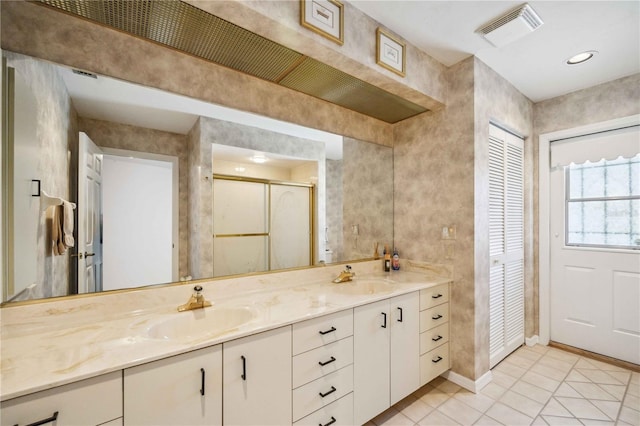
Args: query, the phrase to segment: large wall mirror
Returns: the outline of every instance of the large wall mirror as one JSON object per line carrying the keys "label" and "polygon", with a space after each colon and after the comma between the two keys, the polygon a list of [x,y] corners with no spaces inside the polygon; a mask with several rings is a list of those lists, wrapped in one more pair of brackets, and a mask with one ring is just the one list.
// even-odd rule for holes
{"label": "large wall mirror", "polygon": [[375,244],[391,244],[393,237],[393,154],[391,148],[235,110],[103,76],[74,70],[44,60],[4,51],[5,75],[12,76],[3,89],[4,114],[14,131],[5,133],[3,160],[4,273],[3,302],[17,301],[152,285],[179,281],[357,260],[373,257]]}

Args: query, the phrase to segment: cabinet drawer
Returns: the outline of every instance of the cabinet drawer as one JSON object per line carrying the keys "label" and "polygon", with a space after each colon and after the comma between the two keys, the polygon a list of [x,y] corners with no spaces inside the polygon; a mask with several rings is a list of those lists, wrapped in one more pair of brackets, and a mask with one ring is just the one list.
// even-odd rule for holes
{"label": "cabinet drawer", "polygon": [[117,371],[108,374],[39,392],[2,402],[0,406],[1,410],[0,423],[4,425],[29,424],[50,418],[57,412],[57,420],[53,422],[56,426],[75,425],[98,425],[122,417],[122,371]]}
{"label": "cabinet drawer", "polygon": [[293,325],[293,354],[296,355],[324,345],[328,343],[334,342],[353,335],[353,310],[347,310],[298,323]]}
{"label": "cabinet drawer", "polygon": [[325,406],[303,418],[294,423],[295,426],[307,426],[328,425],[330,422],[332,426],[351,426],[354,424],[353,409],[353,393],[349,393],[349,394],[332,403]]}
{"label": "cabinet drawer", "polygon": [[328,404],[338,400],[343,396],[353,391],[353,364],[342,369],[327,375],[294,390],[293,393],[293,419],[296,421]]}
{"label": "cabinet drawer", "polygon": [[420,334],[420,353],[421,355],[432,350],[441,345],[449,341],[449,323],[444,323],[432,329],[426,331]]}
{"label": "cabinet drawer", "polygon": [[420,385],[422,386],[437,377],[441,374],[449,369],[450,367],[449,344],[447,343],[425,354],[420,356]]}
{"label": "cabinet drawer", "polygon": [[298,355],[293,358],[293,388],[296,388],[335,371],[353,363],[353,337],[349,337],[339,341],[331,343]]}
{"label": "cabinet drawer", "polygon": [[442,284],[431,288],[420,290],[420,310],[424,310],[432,307],[449,301],[449,284]]}
{"label": "cabinet drawer", "polygon": [[449,321],[449,304],[447,303],[420,312],[420,332],[424,332]]}

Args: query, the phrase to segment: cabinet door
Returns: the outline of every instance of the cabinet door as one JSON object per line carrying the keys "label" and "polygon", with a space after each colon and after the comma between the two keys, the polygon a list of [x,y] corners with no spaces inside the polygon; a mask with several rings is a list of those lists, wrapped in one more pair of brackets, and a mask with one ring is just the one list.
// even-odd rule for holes
{"label": "cabinet door", "polygon": [[122,371],[117,371],[107,374],[5,401],[0,404],[0,425],[53,424],[57,426],[80,425],[98,425],[114,419],[122,417]]}
{"label": "cabinet door", "polygon": [[223,348],[224,359],[223,368],[223,405],[225,425],[286,425],[292,423],[292,356],[291,327],[288,326],[224,343]]}
{"label": "cabinet door", "polygon": [[390,404],[393,405],[420,387],[419,378],[420,374],[419,361],[419,304],[420,300],[418,291],[392,298],[390,304],[390,379],[391,383],[390,392]]}
{"label": "cabinet door", "polygon": [[385,300],[354,308],[354,424],[363,424],[390,406],[390,362],[389,339],[391,318],[389,314],[390,300]]}
{"label": "cabinet door", "polygon": [[124,370],[124,425],[174,425],[178,424],[203,425],[222,425],[222,355],[221,344],[211,347],[164,359]]}

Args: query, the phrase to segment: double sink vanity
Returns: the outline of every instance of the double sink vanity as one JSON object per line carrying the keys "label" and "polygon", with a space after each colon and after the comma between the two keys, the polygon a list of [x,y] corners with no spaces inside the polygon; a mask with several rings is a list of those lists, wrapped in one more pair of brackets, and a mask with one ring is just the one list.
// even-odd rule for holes
{"label": "double sink vanity", "polygon": [[[11,306],[2,309],[1,424],[110,425],[210,424],[339,425],[362,424],[449,369],[449,279],[422,264],[389,273],[380,272],[380,261],[367,261],[354,264],[355,277],[339,284],[332,281],[343,271],[340,265],[137,290]],[[207,300],[213,303],[209,308],[196,305]],[[180,313],[177,307],[192,304]],[[194,285],[200,289],[192,296]]]}

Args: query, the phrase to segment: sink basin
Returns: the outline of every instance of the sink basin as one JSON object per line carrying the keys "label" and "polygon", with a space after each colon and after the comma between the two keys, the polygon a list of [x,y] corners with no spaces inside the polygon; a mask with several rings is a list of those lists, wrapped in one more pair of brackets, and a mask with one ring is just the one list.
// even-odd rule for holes
{"label": "sink basin", "polygon": [[394,284],[382,279],[367,279],[365,280],[356,280],[332,285],[332,291],[340,294],[351,295],[357,295],[380,294],[388,293],[394,290],[395,286]]}
{"label": "sink basin", "polygon": [[220,308],[213,307],[177,313],[173,315],[169,318],[150,326],[147,330],[147,337],[157,339],[191,341],[223,334],[233,330],[244,324],[248,323],[256,317],[255,312],[248,307]]}

